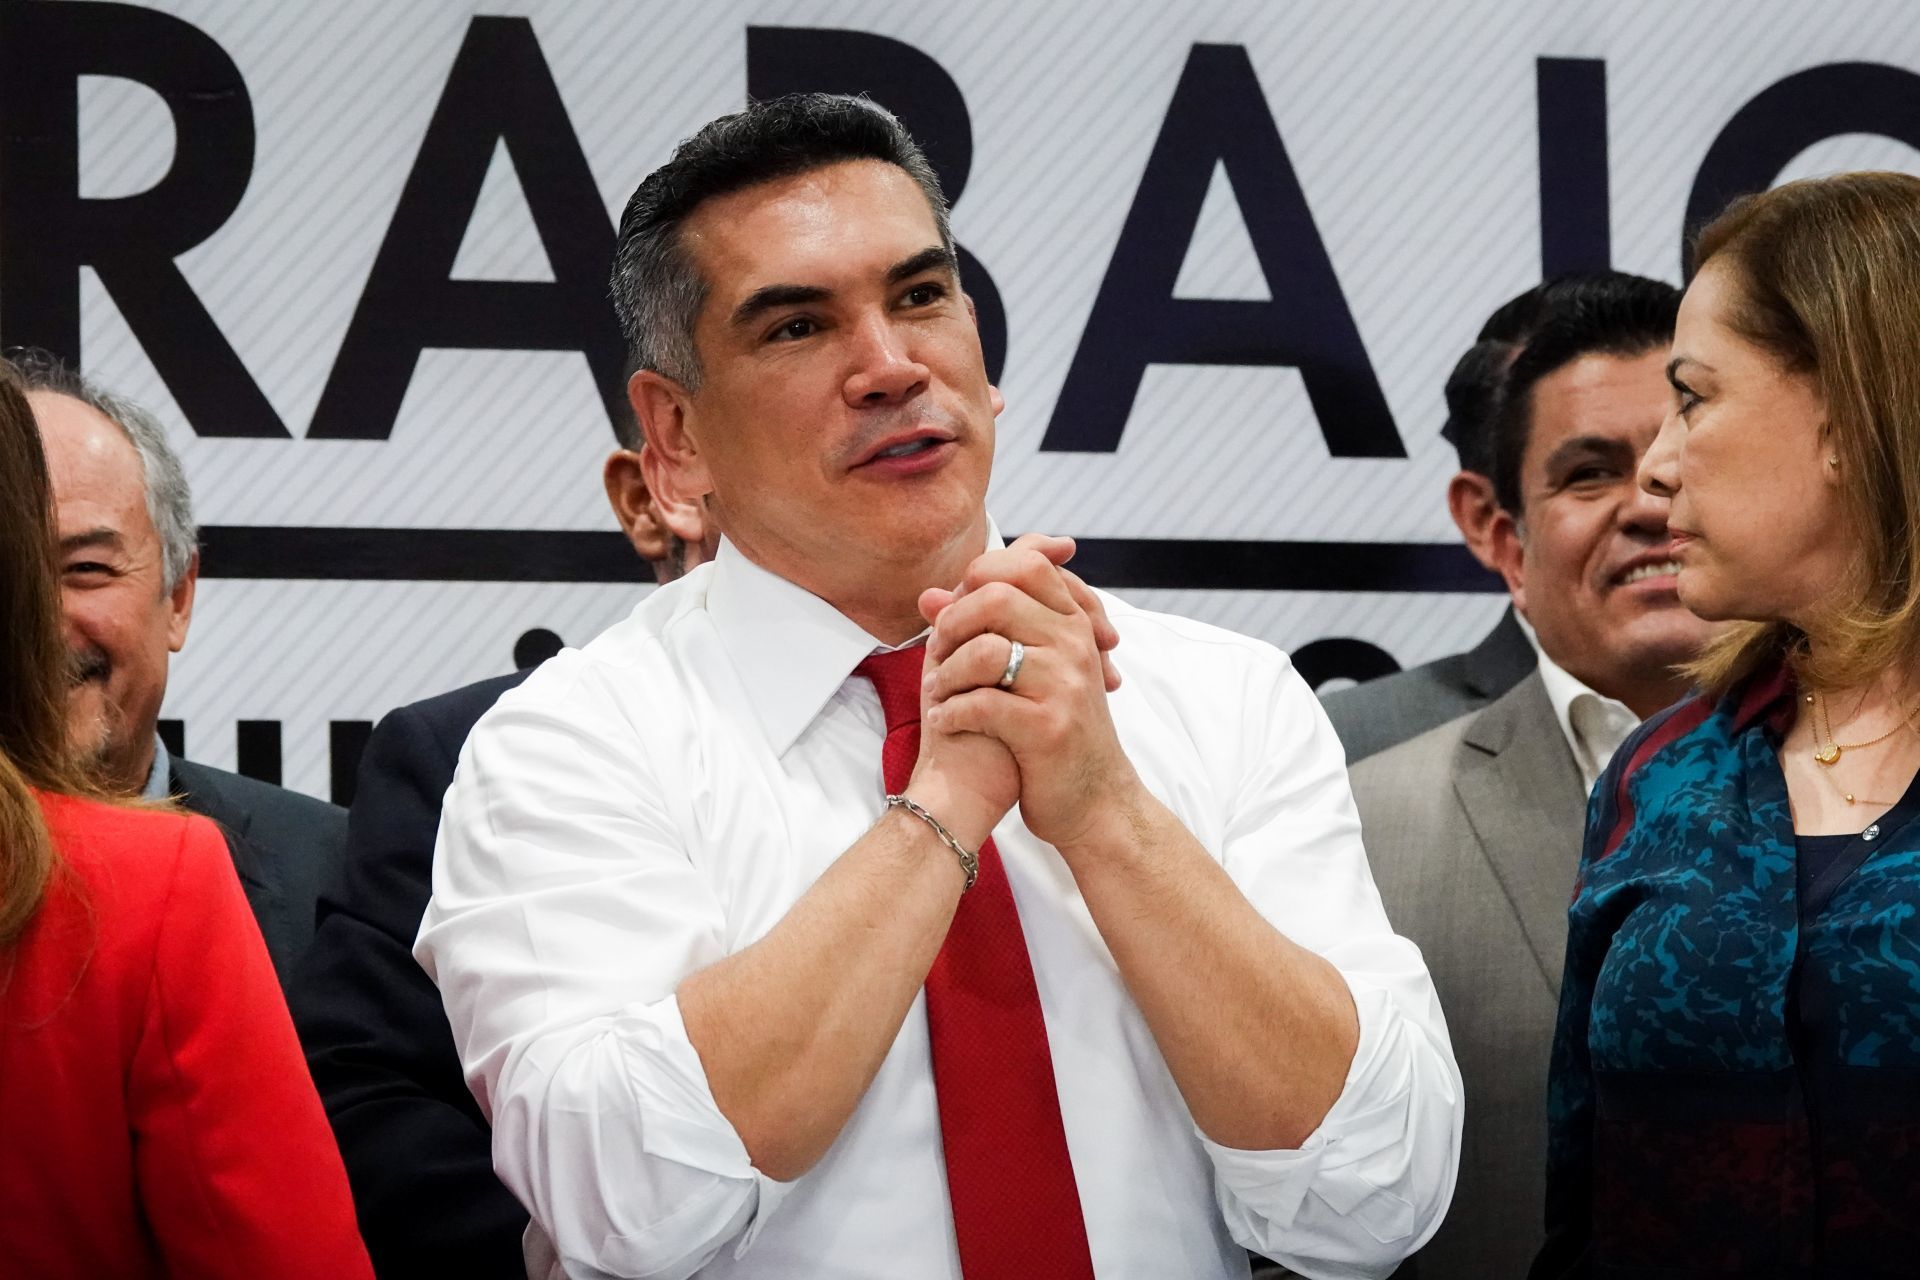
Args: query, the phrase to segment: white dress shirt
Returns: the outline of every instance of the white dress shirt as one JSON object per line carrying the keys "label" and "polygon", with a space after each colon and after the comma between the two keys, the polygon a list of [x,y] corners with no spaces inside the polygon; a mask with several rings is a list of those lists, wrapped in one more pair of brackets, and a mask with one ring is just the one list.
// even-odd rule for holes
{"label": "white dress shirt", "polygon": [[1522,630],[1536,651],[1540,674],[1558,723],[1568,743],[1588,794],[1618,749],[1640,724],[1642,719],[1621,702],[1598,693],[1553,661],[1545,652],[1531,626],[1521,619]]}
{"label": "white dress shirt", "polygon": [[[584,649],[563,651],[503,698],[469,735],[445,804],[417,957],[441,988],[468,1081],[493,1125],[494,1163],[573,1276],[959,1280],[922,998],[916,1000],[870,1088],[821,1162],[789,1184],[762,1177],[713,1097],[674,996],[683,978],[758,940],[883,813],[881,706],[871,684],[850,674],[878,642],[825,602],[756,566],[724,542],[716,561],[661,589]],[[1451,1194],[1460,1141],[1461,1087],[1436,996],[1417,948],[1391,932],[1367,867],[1339,744],[1310,689],[1273,647],[1196,622],[1142,612],[1106,596],[1125,682],[1110,703],[1120,738],[1139,773],[1279,931],[1331,960],[1350,984],[1361,1032],[1343,1094],[1300,1150],[1231,1151],[1201,1136],[1063,861],[1011,812],[993,831],[1020,913],[1048,1031],[1063,1118],[1096,1273],[1105,1279],[1200,1280],[1246,1275],[1245,1244],[1314,1277],[1381,1277],[1436,1228]]]}

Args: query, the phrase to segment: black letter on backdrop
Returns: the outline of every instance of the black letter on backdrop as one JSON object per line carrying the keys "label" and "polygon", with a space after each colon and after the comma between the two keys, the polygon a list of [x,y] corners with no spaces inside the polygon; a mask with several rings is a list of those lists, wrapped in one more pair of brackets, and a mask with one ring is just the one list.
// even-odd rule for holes
{"label": "black letter on backdrop", "polygon": [[236,771],[248,777],[278,786],[283,780],[282,722],[278,720],[237,720],[236,725]]}
{"label": "black letter on backdrop", "polygon": [[372,722],[363,720],[331,720],[329,727],[330,800],[341,807],[349,807],[354,799],[358,768],[373,726]]}
{"label": "black letter on backdrop", "polygon": [[[949,74],[925,52],[895,39],[849,30],[749,26],[747,32],[748,95],[757,101],[796,92],[865,93],[899,117],[934,167],[950,206],[958,203],[969,175],[973,152],[970,119],[964,98]],[[957,247],[963,286],[974,301],[988,377],[997,382],[1003,369],[1007,348],[1007,324],[1002,300],[984,266],[965,247]]]}
{"label": "black letter on backdrop", "polygon": [[[1247,53],[1241,45],[1199,45],[1191,50],[1040,448],[1050,451],[1116,452],[1144,371],[1149,364],[1266,365],[1297,367],[1333,457],[1405,457],[1405,451]],[[1217,162],[1225,168],[1273,299],[1269,301],[1177,299],[1172,294]]]}
{"label": "black letter on backdrop", "polygon": [[1920,149],[1920,76],[1898,67],[1868,63],[1835,63],[1810,68],[1782,79],[1753,98],[1734,115],[1712,144],[1697,174],[1688,202],[1680,258],[1689,276],[1692,236],[1738,196],[1768,189],[1789,161],[1816,142],[1848,133],[1880,134]]}
{"label": "black letter on backdrop", "polygon": [[[201,30],[178,18],[125,4],[94,4],[0,4],[0,289],[0,333],[8,344],[39,345],[80,364],[80,270],[92,266],[198,435],[228,437],[285,437],[287,431],[174,261],[214,233],[237,208],[251,176],[255,139],[250,100],[240,73],[226,53]],[[79,80],[83,75],[130,79],[159,93],[172,114],[177,142],[172,166],[158,185],[133,196],[90,200],[79,196]]]}
{"label": "black letter on backdrop", "polygon": [[1399,663],[1384,650],[1368,641],[1349,637],[1328,637],[1304,644],[1290,652],[1290,662],[1315,692],[1332,679],[1345,678],[1362,682],[1394,673],[1401,669]]}
{"label": "black letter on backdrop", "polygon": [[[388,439],[423,348],[584,351],[613,423],[625,412],[624,346],[606,294],[615,232],[528,19],[475,17],[468,29],[315,413],[308,438]],[[450,276],[497,143],[504,140],[551,267],[553,282],[454,280]]]}
{"label": "black letter on backdrop", "polygon": [[1539,161],[1542,276],[1548,278],[1569,272],[1606,270],[1611,266],[1608,119],[1605,61],[1541,57],[1537,61],[1537,125]]}

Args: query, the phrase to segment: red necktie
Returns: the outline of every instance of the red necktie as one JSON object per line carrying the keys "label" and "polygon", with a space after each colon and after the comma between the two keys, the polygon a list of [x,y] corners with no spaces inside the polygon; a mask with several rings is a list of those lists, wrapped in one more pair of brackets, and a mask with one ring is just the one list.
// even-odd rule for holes
{"label": "red necktie", "polygon": [[[977,884],[964,894],[925,985],[933,1068],[951,1203],[965,1280],[1091,1280],[1094,1275],[1078,1193],[1070,1161],[1042,1011],[1015,902],[997,850],[990,839],[980,848]],[[905,789],[919,754],[924,647],[869,655],[854,672],[873,681],[888,725],[883,748],[883,774],[889,793]]]}

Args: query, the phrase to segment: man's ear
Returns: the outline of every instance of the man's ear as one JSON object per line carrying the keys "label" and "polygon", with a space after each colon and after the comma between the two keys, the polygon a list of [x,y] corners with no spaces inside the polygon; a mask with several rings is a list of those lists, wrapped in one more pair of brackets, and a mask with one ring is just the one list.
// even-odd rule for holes
{"label": "man's ear", "polygon": [[188,634],[196,591],[200,556],[196,549],[180,580],[167,596],[169,651],[178,653],[183,647]]}
{"label": "man's ear", "polygon": [[[1004,396],[996,385],[989,383],[988,387],[990,403],[994,416],[998,418],[1005,410]],[[963,292],[962,296],[968,315],[978,333],[978,319],[976,306],[971,295]]]}
{"label": "man's ear", "polygon": [[1524,538],[1518,521],[1506,510],[1497,508],[1488,526],[1488,540],[1491,562],[1489,566],[1501,575],[1506,584],[1515,607],[1523,616],[1527,609],[1524,588]]}
{"label": "man's ear", "polygon": [[1449,512],[1469,550],[1484,567],[1497,571],[1491,538],[1493,520],[1500,510],[1491,478],[1476,472],[1461,470],[1448,483],[1447,498]]}
{"label": "man's ear", "polygon": [[650,445],[639,453],[640,462],[651,497],[651,505],[656,521],[683,544],[683,562],[677,567],[683,571],[711,558],[718,541],[718,532],[708,503],[704,499],[685,496],[672,484],[661,456]]}
{"label": "man's ear", "polygon": [[669,532],[655,509],[641,458],[642,452],[621,448],[610,454],[603,467],[603,481],[608,499],[621,528],[637,553],[652,565],[667,560],[670,543]]}
{"label": "man's ear", "polygon": [[700,498],[713,490],[712,480],[691,427],[695,411],[690,393],[678,382],[652,370],[639,370],[628,381],[628,397],[649,452],[656,453],[665,485],[688,498]]}

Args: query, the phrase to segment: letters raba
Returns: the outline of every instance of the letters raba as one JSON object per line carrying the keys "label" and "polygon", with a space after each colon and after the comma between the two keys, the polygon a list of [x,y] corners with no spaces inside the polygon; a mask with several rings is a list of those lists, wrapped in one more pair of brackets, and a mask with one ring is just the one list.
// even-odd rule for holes
{"label": "letters raba", "polygon": [[[199,435],[280,438],[291,435],[175,262],[214,233],[238,208],[252,175],[257,140],[250,96],[239,67],[204,30],[180,18],[124,3],[0,5],[0,342],[39,345],[78,359],[81,268],[92,267]],[[1298,369],[1332,457],[1405,457],[1405,451],[1253,65],[1241,45],[1199,44],[1190,49],[1040,447],[1052,451],[1115,452],[1146,366],[1156,363],[1283,366]],[[467,28],[306,433],[316,439],[387,439],[424,348],[582,351],[611,410],[622,396],[623,353],[604,293],[614,229],[529,20],[476,16]],[[1687,200],[1688,225],[1710,216],[1735,195],[1767,186],[1791,158],[1817,141],[1844,133],[1880,133],[1920,147],[1920,75],[1884,64],[1842,63],[1808,67],[1768,87],[1733,115],[1708,151]],[[866,92],[898,113],[924,145],[954,203],[963,203],[974,156],[969,107],[952,77],[926,52],[891,37],[849,30],[746,26],[747,93],[755,98],[802,90]],[[1537,63],[1541,256],[1546,274],[1609,263],[1605,64],[1594,60],[1542,58]],[[171,110],[178,145],[172,169],[150,190],[117,199],[80,196],[78,84],[82,76],[124,77],[153,89]],[[552,271],[548,281],[454,280],[453,263],[497,146],[508,149]],[[1174,285],[1215,167],[1225,170],[1269,288],[1270,301],[1176,298]],[[962,248],[963,278],[978,307],[990,373],[999,376],[1018,317],[1007,316],[987,265]]]}

